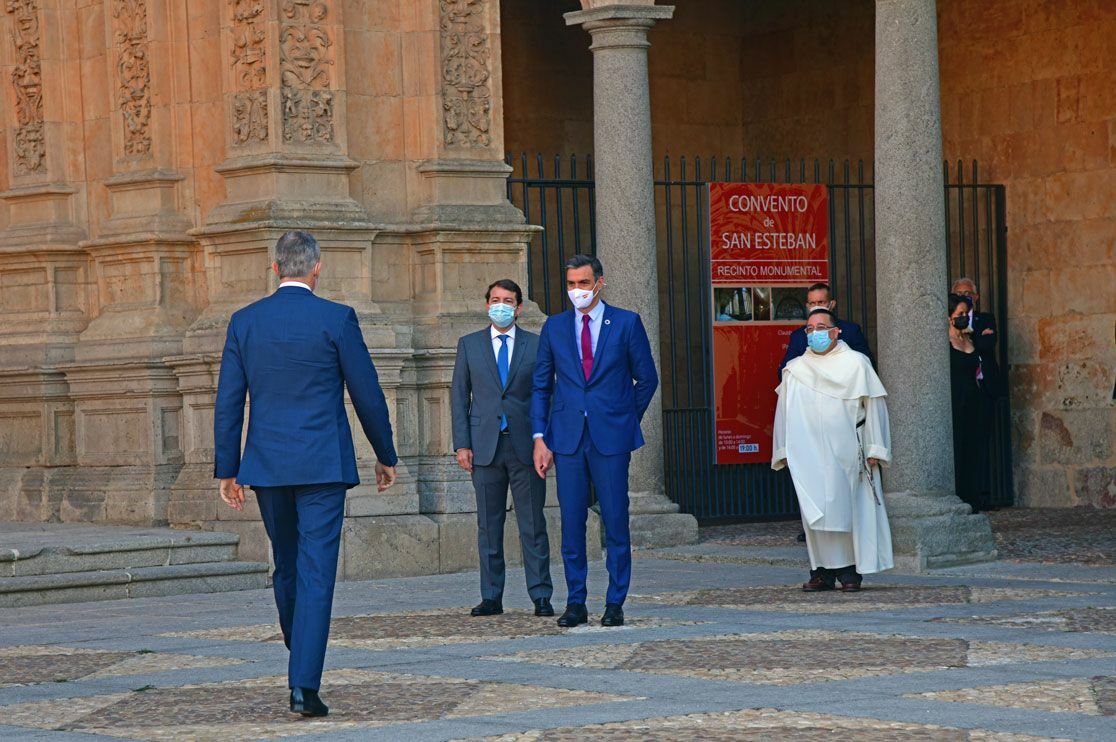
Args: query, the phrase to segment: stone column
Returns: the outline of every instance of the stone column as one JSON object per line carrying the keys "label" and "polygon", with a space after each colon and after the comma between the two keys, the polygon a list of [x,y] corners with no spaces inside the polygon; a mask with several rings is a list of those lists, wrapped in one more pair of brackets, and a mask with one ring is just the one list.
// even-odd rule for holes
{"label": "stone column", "polygon": [[[656,21],[672,18],[674,6],[582,2],[588,9],[564,14],[568,25],[581,25],[591,34],[594,65],[594,152],[597,255],[605,266],[606,300],[618,306],[639,312],[651,341],[652,351],[659,368],[659,317],[657,281],[657,258],[648,67],[648,33]],[[682,544],[696,540],[696,519],[678,512],[678,507],[667,499],[664,492],[663,446],[661,395],[657,392],[642,423],[646,444],[633,455],[630,471],[631,520],[633,544],[640,546]]]}
{"label": "stone column", "polygon": [[877,288],[878,339],[881,375],[888,392],[894,462],[884,475],[898,567],[915,570],[994,558],[996,551],[987,517],[974,514],[954,493],[948,346],[938,340],[944,332],[948,280],[943,179],[938,54],[935,0],[876,0],[875,143],[875,203],[877,275],[890,277]]}

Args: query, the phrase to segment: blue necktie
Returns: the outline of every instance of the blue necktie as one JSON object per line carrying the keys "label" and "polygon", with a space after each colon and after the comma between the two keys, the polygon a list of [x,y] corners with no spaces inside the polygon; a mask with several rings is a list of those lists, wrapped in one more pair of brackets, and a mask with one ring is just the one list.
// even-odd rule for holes
{"label": "blue necktie", "polygon": [[[508,335],[502,334],[497,336],[502,343],[497,355],[497,363],[498,371],[502,387],[506,387],[509,373],[509,356],[507,343]],[[507,430],[507,425],[506,414],[501,417],[500,431]]]}

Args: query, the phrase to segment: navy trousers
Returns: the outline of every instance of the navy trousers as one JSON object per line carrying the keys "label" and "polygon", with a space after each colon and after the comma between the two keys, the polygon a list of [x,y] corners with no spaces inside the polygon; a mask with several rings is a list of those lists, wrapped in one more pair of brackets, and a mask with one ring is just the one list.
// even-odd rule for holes
{"label": "navy trousers", "polygon": [[288,673],[290,687],[319,690],[328,639],[346,491],[345,484],[319,484],[313,485],[274,487],[254,487],[264,524],[272,545],[274,560],[273,589],[284,641],[290,651]]}
{"label": "navy trousers", "polygon": [[595,448],[588,430],[584,430],[578,448],[573,455],[554,454],[558,496],[562,521],[562,552],[569,604],[585,604],[587,595],[586,582],[587,578],[586,529],[591,482],[596,491],[606,543],[606,566],[609,577],[606,603],[620,605],[624,603],[629,588],[631,572],[631,554],[629,521],[628,473],[631,455],[627,453],[618,455],[604,455]]}

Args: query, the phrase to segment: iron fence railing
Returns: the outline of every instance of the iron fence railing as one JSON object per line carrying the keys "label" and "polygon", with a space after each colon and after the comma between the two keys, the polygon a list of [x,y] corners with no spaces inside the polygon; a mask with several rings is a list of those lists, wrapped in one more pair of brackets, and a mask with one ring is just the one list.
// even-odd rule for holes
{"label": "iron fence railing", "polygon": [[[823,183],[829,188],[830,281],[841,315],[859,323],[875,348],[876,330],[873,184],[870,164],[831,161],[771,161],[725,158],[679,158],[657,162],[655,185],[660,318],[660,346],[667,491],[683,510],[703,519],[736,517],[776,518],[797,516],[797,504],[787,475],[762,464],[718,466],[713,463],[709,290],[706,185],[711,181]],[[533,239],[528,252],[529,295],[548,315],[565,309],[562,267],[571,254],[596,252],[593,165],[592,157],[523,155],[506,159],[513,169],[508,184],[508,198],[525,213],[528,222],[544,227]],[[981,183],[976,162],[968,175],[959,161],[955,167],[945,166],[948,242],[945,246],[952,276],[969,275],[980,285],[982,308],[994,308],[1000,324],[998,352],[1001,368],[1007,373],[1005,191],[1002,185]],[[1009,408],[1006,396],[996,404],[993,441],[993,505],[1009,505],[1012,501]]]}

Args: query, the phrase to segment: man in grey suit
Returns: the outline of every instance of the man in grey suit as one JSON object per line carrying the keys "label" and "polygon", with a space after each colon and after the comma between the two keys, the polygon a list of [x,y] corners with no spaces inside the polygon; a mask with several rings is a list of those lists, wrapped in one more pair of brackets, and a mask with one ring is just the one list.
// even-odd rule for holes
{"label": "man in grey suit", "polygon": [[505,573],[503,537],[508,489],[510,485],[518,525],[528,591],[538,617],[555,615],[550,600],[553,588],[549,570],[549,544],[544,517],[545,481],[535,472],[529,412],[538,336],[514,325],[522,309],[522,289],[513,281],[501,278],[490,285],[485,296],[490,325],[483,330],[463,336],[458,344],[451,394],[454,445],[459,466],[471,473],[477,499],[478,543],[482,601],[470,611],[472,616],[501,615]]}

